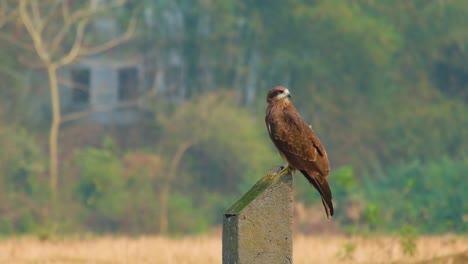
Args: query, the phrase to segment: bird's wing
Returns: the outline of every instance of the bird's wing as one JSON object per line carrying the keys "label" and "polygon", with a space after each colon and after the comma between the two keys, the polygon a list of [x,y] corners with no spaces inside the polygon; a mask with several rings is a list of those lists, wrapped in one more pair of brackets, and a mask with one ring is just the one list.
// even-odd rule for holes
{"label": "bird's wing", "polygon": [[319,140],[312,129],[299,115],[296,111],[284,110],[283,113],[285,118],[283,119],[273,120],[270,124],[270,132],[272,139],[279,150],[285,155],[292,166],[298,169],[310,169],[309,166],[313,165],[323,176],[327,177],[330,169],[326,152]]}

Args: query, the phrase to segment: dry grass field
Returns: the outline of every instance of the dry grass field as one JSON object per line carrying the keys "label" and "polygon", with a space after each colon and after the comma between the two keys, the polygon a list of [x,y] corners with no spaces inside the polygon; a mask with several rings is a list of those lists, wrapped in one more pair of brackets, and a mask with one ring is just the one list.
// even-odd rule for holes
{"label": "dry grass field", "polygon": [[[29,263],[71,263],[75,264],[84,263],[109,264],[114,263],[168,263],[180,264],[189,263],[200,264],[221,263],[221,240],[219,236],[204,236],[202,237],[170,238],[160,237],[141,237],[137,238],[119,237],[70,238],[62,240],[56,239],[46,241],[25,237],[0,240],[0,263],[18,264]],[[468,237],[448,235],[436,237],[421,237],[417,239],[417,248],[414,257],[408,257],[403,254],[397,237],[365,237],[323,236],[312,237],[296,236],[294,242],[294,263],[298,264],[305,263],[446,263],[454,264],[459,263],[468,263]]]}

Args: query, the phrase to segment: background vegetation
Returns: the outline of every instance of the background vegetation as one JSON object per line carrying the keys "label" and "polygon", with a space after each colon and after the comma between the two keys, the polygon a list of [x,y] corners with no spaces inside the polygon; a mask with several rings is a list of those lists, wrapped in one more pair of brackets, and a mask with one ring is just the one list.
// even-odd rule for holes
{"label": "background vegetation", "polygon": [[[267,171],[283,162],[270,143],[264,125],[265,95],[270,86],[281,85],[290,87],[294,102],[305,119],[311,123],[328,151],[332,164],[331,185],[334,192],[339,230],[347,232],[395,232],[409,230],[422,233],[468,232],[468,208],[468,45],[468,2],[464,0],[377,1],[359,0],[231,1],[147,0],[129,2],[116,11],[93,14],[98,17],[114,17],[124,26],[136,16],[139,21],[121,57],[139,55],[144,58],[146,83],[139,107],[146,117],[130,126],[102,125],[89,122],[62,123],[59,137],[58,193],[54,201],[51,196],[48,136],[52,115],[50,106],[41,108],[44,114],[38,118],[37,105],[48,100],[50,86],[47,77],[47,63],[39,59],[17,9],[17,1],[4,1],[0,8],[4,15],[0,24],[0,162],[0,234],[64,232],[168,233],[177,234],[206,232],[220,223],[222,212]],[[320,204],[319,195],[300,177],[296,177],[296,201],[308,207]],[[38,1],[40,13],[53,12],[54,0]],[[94,38],[92,27],[87,25],[82,42],[85,48]],[[71,27],[69,39],[64,37],[63,50],[69,49],[77,28]],[[56,16],[49,16],[49,25],[58,25]],[[311,223],[302,223],[303,231],[311,230]],[[317,208],[312,214],[323,214]]]}

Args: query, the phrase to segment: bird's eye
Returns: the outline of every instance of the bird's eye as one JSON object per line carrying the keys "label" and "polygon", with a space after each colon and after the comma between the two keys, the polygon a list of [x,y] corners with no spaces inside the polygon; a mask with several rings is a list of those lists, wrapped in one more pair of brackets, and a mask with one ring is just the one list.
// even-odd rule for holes
{"label": "bird's eye", "polygon": [[283,93],[285,91],[280,90],[279,93]]}

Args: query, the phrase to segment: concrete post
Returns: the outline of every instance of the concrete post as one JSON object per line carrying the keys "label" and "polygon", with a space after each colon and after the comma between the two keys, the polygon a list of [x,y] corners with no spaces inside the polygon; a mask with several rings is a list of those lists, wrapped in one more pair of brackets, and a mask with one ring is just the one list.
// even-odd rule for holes
{"label": "concrete post", "polygon": [[292,177],[290,174],[278,175],[274,172],[270,172],[261,179],[239,200],[230,208],[225,213],[223,223],[223,264],[249,264],[254,263],[259,264],[266,263],[271,264],[288,263],[292,263],[292,202],[293,198]]}

